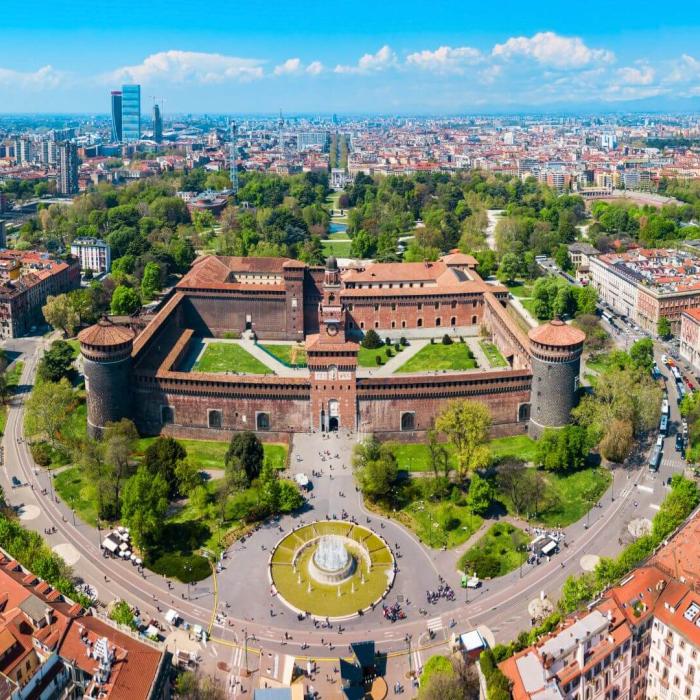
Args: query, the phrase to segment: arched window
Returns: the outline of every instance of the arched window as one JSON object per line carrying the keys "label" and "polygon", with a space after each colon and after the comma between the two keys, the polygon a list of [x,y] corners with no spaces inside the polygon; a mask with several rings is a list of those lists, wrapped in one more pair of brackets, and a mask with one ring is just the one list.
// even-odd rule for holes
{"label": "arched window", "polygon": [[262,412],[258,412],[256,415],[256,429],[260,431],[265,431],[270,429],[270,417],[268,413]]}
{"label": "arched window", "polygon": [[530,417],[530,404],[521,404],[518,409],[518,421],[523,422],[528,421]]}
{"label": "arched window", "polygon": [[208,414],[208,424],[209,428],[220,429],[222,426],[222,411],[217,409],[209,409]]}
{"label": "arched window", "polygon": [[473,315],[471,321],[472,325],[476,325],[477,321],[477,316]]}
{"label": "arched window", "polygon": [[450,325],[454,327],[455,325],[456,327],[456,317],[452,316],[450,320]]}
{"label": "arched window", "polygon": [[438,316],[435,320],[435,326],[437,327],[441,326],[441,318],[439,317]]}
{"label": "arched window", "polygon": [[405,412],[401,414],[401,431],[413,431],[415,428],[415,412]]}
{"label": "arched window", "polygon": [[174,411],[173,407],[169,406],[161,406],[161,424],[165,425],[174,423]]}
{"label": "arched window", "polygon": [[423,323],[423,320],[420,318],[418,318],[417,321],[417,327],[422,327]]}

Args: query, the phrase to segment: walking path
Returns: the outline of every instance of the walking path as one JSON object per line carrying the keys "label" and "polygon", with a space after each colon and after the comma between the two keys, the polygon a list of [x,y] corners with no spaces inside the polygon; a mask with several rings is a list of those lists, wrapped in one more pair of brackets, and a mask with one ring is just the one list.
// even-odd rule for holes
{"label": "walking path", "polygon": [[488,224],[485,232],[486,234],[486,241],[489,248],[495,251],[495,230],[499,220],[502,218],[504,210],[487,210]]}
{"label": "walking path", "polygon": [[[403,365],[412,357],[431,342],[427,339],[416,339],[410,341],[409,345],[405,346],[401,352],[397,353],[391,358],[386,361],[384,365],[373,368],[357,367],[357,377],[385,377],[393,375],[396,370]],[[377,354],[384,354],[379,349]]]}

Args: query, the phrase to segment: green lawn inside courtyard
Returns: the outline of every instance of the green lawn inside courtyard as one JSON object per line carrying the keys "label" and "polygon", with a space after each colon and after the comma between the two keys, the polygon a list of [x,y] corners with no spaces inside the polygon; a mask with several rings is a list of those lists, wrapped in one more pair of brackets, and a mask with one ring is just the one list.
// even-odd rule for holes
{"label": "green lawn inside courtyard", "polygon": [[[272,578],[279,595],[291,605],[300,610],[320,616],[339,617],[352,614],[368,607],[382,596],[388,585],[393,559],[388,547],[378,536],[366,528],[342,521],[322,521],[299,528],[282,539],[272,555]],[[308,567],[316,545],[311,544],[300,552],[296,560],[296,571],[293,566],[295,552],[308,543],[323,535],[341,535],[351,541],[346,545],[356,562],[356,570],[348,579],[338,584],[322,584],[310,575]],[[369,568],[361,552],[365,551],[371,560]]]}
{"label": "green lawn inside courtyard", "polygon": [[466,551],[459,561],[458,568],[468,574],[475,573],[481,579],[493,578],[504,575],[515,569],[527,559],[527,545],[530,540],[529,536],[523,531],[509,523],[500,522],[491,526],[483,536],[479,538],[475,545]]}
{"label": "green lawn inside courtyard", "polygon": [[479,344],[487,359],[492,368],[506,367],[508,364],[494,343],[486,340],[480,340]]}
{"label": "green lawn inside courtyard", "polygon": [[244,374],[251,374],[264,375],[273,373],[271,369],[236,343],[215,343],[208,343],[203,353],[193,367],[193,371],[198,372],[218,373],[233,372]]}
{"label": "green lawn inside courtyard", "polygon": [[478,367],[476,362],[467,343],[457,342],[447,345],[437,342],[433,344],[428,344],[395,371],[399,373],[413,373],[443,370],[469,370]]}
{"label": "green lawn inside courtyard", "polygon": [[[526,434],[493,439],[488,443],[494,461],[501,461],[507,458],[517,458],[529,463],[535,459],[536,451],[536,442]],[[400,469],[411,472],[421,472],[430,470],[428,445],[421,443],[403,443],[391,442],[392,450],[397,460]],[[451,463],[454,464],[453,449],[450,444],[445,444]]]}
{"label": "green lawn inside courtyard", "polygon": [[[370,368],[379,366],[376,360],[377,355],[381,358],[381,364],[384,364],[393,357],[403,352],[403,347],[399,350],[397,345],[393,344],[390,349],[384,342],[379,348],[365,348],[360,345],[358,349],[358,366],[363,367]],[[389,351],[391,355],[386,352]]]}
{"label": "green lawn inside courtyard", "polygon": [[306,365],[307,359],[306,350],[303,344],[259,344],[263,349],[288,366],[301,365]]}

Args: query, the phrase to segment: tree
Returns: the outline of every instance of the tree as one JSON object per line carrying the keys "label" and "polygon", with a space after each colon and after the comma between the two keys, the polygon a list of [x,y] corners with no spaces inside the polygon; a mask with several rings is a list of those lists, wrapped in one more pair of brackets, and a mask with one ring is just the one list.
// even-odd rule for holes
{"label": "tree", "polygon": [[485,515],[491,505],[493,498],[493,487],[489,481],[481,477],[478,473],[474,473],[471,478],[467,500],[467,504],[473,512],[478,515]]}
{"label": "tree", "polygon": [[584,467],[589,450],[588,440],[585,428],[574,425],[567,425],[560,429],[546,429],[537,444],[537,450],[536,463],[547,470],[554,471],[575,471]]}
{"label": "tree", "polygon": [[276,468],[267,460],[262,467],[259,479],[259,487],[260,501],[263,507],[268,514],[274,515],[279,513],[281,501],[280,495],[280,484]]}
{"label": "tree", "polygon": [[370,349],[378,349],[382,347],[383,343],[381,339],[374,329],[369,329],[365,334],[360,344],[363,348]]}
{"label": "tree", "polygon": [[660,316],[657,325],[657,335],[661,338],[667,338],[671,336],[672,330],[670,322],[668,318],[664,316]]}
{"label": "tree", "polygon": [[524,462],[520,460],[508,460],[498,464],[496,479],[499,489],[509,496],[518,516],[525,510],[526,503],[524,491],[521,487],[524,480],[526,471]]}
{"label": "tree", "polygon": [[389,446],[379,443],[376,438],[372,437],[356,446],[353,455],[353,464],[358,483],[363,493],[371,499],[376,500],[389,497],[398,477],[398,465],[395,457]]}
{"label": "tree", "polygon": [[45,352],[38,366],[38,373],[41,379],[45,381],[56,382],[63,378],[67,378],[72,370],[73,360],[73,348],[66,342],[62,340],[58,340],[53,342],[49,350]]}
{"label": "tree", "polygon": [[250,431],[234,434],[231,440],[225,458],[226,466],[234,458],[238,459],[247,477],[249,484],[260,475],[263,464],[264,456],[264,450],[262,444],[255,434]]}
{"label": "tree", "polygon": [[433,472],[437,480],[441,474],[445,479],[449,478],[450,467],[449,460],[449,455],[444,445],[438,441],[438,433],[434,429],[430,429],[427,434],[428,439],[427,443],[429,467]]}
{"label": "tree", "polygon": [[498,267],[497,277],[500,282],[505,283],[509,283],[513,281],[520,272],[520,261],[517,255],[513,253],[506,253],[503,256]]}
{"label": "tree", "polygon": [[121,502],[121,487],[123,482],[134,473],[134,467],[130,461],[130,457],[133,452],[138,435],[136,428],[131,420],[125,418],[119,421],[106,424],[103,438],[105,446],[105,458],[111,469],[107,478],[112,487],[114,496],[114,507],[117,512]]}
{"label": "tree", "polygon": [[[477,700],[480,696],[479,678],[473,663],[468,663],[461,659],[435,656],[429,659],[421,675],[420,683],[419,700]],[[433,659],[440,659],[438,663],[433,662]]]}
{"label": "tree", "polygon": [[168,486],[168,493],[171,499],[178,494],[178,487],[179,483],[176,474],[177,463],[187,458],[187,451],[178,441],[169,436],[159,436],[154,442],[149,445],[144,454],[143,465],[153,475],[159,474]]}
{"label": "tree", "polygon": [[139,295],[133,288],[122,285],[118,285],[114,291],[111,302],[111,313],[114,315],[130,315],[136,312],[141,307],[141,301]]}
{"label": "tree", "polygon": [[42,308],[42,312],[47,323],[56,329],[61,331],[68,336],[72,336],[80,322],[80,317],[73,307],[67,294],[61,294],[57,296],[48,296],[45,304]]}
{"label": "tree", "polygon": [[463,479],[472,471],[487,466],[490,460],[490,452],[486,442],[491,424],[491,417],[488,407],[481,403],[464,400],[458,400],[450,403],[440,414],[435,423],[436,429],[445,434],[455,447],[455,454],[458,476]]}
{"label": "tree", "polygon": [[122,516],[125,523],[129,526],[131,535],[136,545],[142,551],[146,552],[157,543],[157,534],[162,531],[163,521],[167,512],[168,504],[168,485],[160,473],[154,474],[142,465],[125,486],[122,499]]}
{"label": "tree", "polygon": [[651,371],[651,369],[654,364],[654,349],[652,340],[649,338],[645,338],[637,341],[632,345],[629,351],[629,355],[634,365],[639,368],[645,371]]}
{"label": "tree", "polygon": [[575,299],[576,313],[576,317],[583,315],[594,315],[596,312],[598,300],[598,294],[595,288],[591,284],[584,287],[572,287]]}
{"label": "tree", "polygon": [[622,463],[630,453],[633,445],[633,436],[634,434],[632,422],[628,420],[614,419],[607,427],[599,445],[599,449],[602,456],[609,461],[616,463]]}
{"label": "tree", "polygon": [[149,300],[153,298],[158,291],[162,288],[161,281],[161,269],[159,264],[154,262],[150,262],[145,265],[141,283],[141,291],[144,299]]}
{"label": "tree", "polygon": [[61,379],[58,383],[44,382],[37,384],[26,402],[27,419],[28,423],[27,428],[30,435],[44,433],[51,444],[55,448],[58,433],[65,420],[71,406],[75,400],[72,388],[66,379]]}
{"label": "tree", "polygon": [[199,670],[194,671],[187,671],[178,675],[175,684],[175,697],[181,700],[226,700],[227,694],[225,689],[219,679],[215,677],[202,674]]}
{"label": "tree", "polygon": [[197,466],[191,461],[187,459],[180,459],[175,466],[175,477],[177,484],[177,492],[183,496],[189,496],[194,489],[202,484],[202,476]]}

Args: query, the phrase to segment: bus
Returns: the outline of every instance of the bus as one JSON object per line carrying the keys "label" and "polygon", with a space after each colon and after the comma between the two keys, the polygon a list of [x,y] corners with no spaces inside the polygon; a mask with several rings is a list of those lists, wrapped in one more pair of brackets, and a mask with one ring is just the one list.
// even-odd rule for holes
{"label": "bus", "polygon": [[666,435],[668,430],[668,416],[666,415],[662,415],[660,422],[659,431],[662,435]]}
{"label": "bus", "polygon": [[601,316],[603,320],[608,321],[606,322],[611,323],[613,319],[611,314],[607,311],[603,311]]}
{"label": "bus", "polygon": [[662,416],[669,416],[670,412],[669,402],[665,397],[662,402],[661,413]]}
{"label": "bus", "polygon": [[658,471],[661,463],[662,455],[662,449],[657,446],[655,446],[651,454],[649,461],[649,469],[652,471]]}
{"label": "bus", "polygon": [[685,386],[684,386],[682,381],[678,381],[677,380],[676,385],[678,396],[678,403],[680,403],[687,393]]}
{"label": "bus", "polygon": [[677,366],[674,365],[671,367],[671,371],[673,375],[676,382],[682,382],[682,377],[679,370]]}

